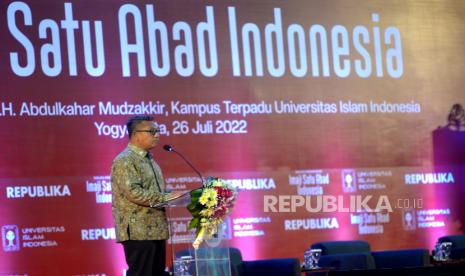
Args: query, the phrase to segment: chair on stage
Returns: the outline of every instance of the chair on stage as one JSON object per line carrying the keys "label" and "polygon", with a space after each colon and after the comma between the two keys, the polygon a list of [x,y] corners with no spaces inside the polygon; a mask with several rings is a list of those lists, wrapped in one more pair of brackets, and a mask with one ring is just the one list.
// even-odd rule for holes
{"label": "chair on stage", "polygon": [[311,249],[321,249],[322,251],[318,265],[321,267],[332,267],[338,270],[367,269],[375,269],[375,264],[374,259],[371,253],[370,245],[365,241],[353,240],[355,241],[329,241],[312,244]]}
{"label": "chair on stage", "polygon": [[446,236],[440,237],[437,242],[450,242],[452,243],[450,257],[452,259],[465,259],[465,235],[448,235]]}
{"label": "chair on stage", "polygon": [[368,242],[359,240],[355,240],[351,241],[332,241],[315,243],[310,247],[313,249],[322,249],[322,254],[319,261],[319,266],[324,267],[333,267],[337,270],[369,269],[384,268],[417,267],[426,266],[430,264],[429,255],[429,251],[426,249],[414,249],[396,250],[378,251],[372,252]]}
{"label": "chair on stage", "polygon": [[243,276],[267,275],[268,276],[301,276],[300,263],[299,258],[277,258],[275,259],[258,260],[248,261],[243,261],[242,264],[243,272],[244,272]]}
{"label": "chair on stage", "polygon": [[430,265],[430,260],[429,251],[426,249],[405,249],[401,250],[394,250],[378,251],[372,252],[372,256],[374,257],[376,268],[394,268],[417,267],[421,267]]}

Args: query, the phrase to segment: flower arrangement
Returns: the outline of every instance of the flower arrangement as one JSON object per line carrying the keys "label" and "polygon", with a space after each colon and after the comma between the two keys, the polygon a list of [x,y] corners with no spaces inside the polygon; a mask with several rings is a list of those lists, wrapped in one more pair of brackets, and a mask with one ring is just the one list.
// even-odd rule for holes
{"label": "flower arrangement", "polygon": [[190,229],[196,229],[196,238],[193,245],[196,250],[202,242],[211,238],[217,232],[218,228],[223,222],[226,217],[232,210],[234,206],[237,194],[236,189],[219,178],[209,177],[201,189],[196,189],[191,192],[191,202],[187,207],[187,208],[193,217],[188,227]]}

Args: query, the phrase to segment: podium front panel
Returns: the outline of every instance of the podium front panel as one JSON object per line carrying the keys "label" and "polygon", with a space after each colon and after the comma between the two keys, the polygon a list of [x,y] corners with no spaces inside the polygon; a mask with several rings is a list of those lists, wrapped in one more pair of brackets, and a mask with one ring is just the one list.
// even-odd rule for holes
{"label": "podium front panel", "polygon": [[216,235],[207,241],[203,241],[197,251],[192,245],[195,240],[195,229],[189,230],[187,228],[192,217],[185,206],[167,206],[170,225],[170,239],[168,241],[171,253],[172,268],[175,276],[231,276],[228,234],[230,231],[228,223],[224,223],[220,226]]}

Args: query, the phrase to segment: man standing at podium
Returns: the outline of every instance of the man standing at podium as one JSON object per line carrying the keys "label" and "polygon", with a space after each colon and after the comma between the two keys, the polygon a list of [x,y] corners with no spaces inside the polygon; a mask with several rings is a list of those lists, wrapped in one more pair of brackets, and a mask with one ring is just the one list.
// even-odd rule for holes
{"label": "man standing at podium", "polygon": [[161,170],[157,163],[153,160],[152,155],[149,151],[157,145],[160,137],[160,131],[152,116],[136,116],[128,119],[127,126],[129,138],[129,144],[113,161],[111,174],[112,196],[112,210],[116,231],[117,242],[122,243],[124,249],[126,261],[129,267],[127,276],[163,275],[165,270],[166,250],[166,241],[168,237],[168,224],[164,208],[152,208],[157,204],[167,201],[180,195],[180,192],[166,193],[164,181]]}

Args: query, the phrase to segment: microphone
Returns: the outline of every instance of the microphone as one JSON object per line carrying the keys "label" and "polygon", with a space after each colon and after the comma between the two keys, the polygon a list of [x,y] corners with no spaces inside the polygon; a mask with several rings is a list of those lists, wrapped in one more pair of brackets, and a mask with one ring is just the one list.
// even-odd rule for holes
{"label": "microphone", "polygon": [[163,149],[170,152],[174,150],[170,145],[165,144],[163,147]]}
{"label": "microphone", "polygon": [[169,152],[173,152],[179,155],[193,170],[197,173],[200,178],[202,182],[203,183],[204,183],[204,179],[200,172],[180,153],[173,148],[172,146],[165,144],[163,147],[163,149]]}

